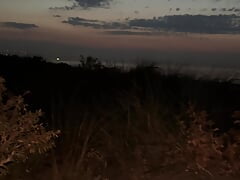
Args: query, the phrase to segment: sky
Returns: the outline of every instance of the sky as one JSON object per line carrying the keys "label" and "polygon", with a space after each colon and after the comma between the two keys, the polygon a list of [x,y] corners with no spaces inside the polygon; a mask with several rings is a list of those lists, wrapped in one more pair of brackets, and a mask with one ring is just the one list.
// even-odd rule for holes
{"label": "sky", "polygon": [[49,60],[53,60],[60,56],[63,61],[72,61],[78,59],[80,54],[93,56],[111,60],[124,60],[128,61],[133,60],[161,60],[165,62],[172,62],[176,63],[180,59],[186,63],[205,64],[238,67],[240,67],[240,0],[40,0],[0,0],[0,52],[5,53],[14,53],[22,55],[39,55],[43,56]]}

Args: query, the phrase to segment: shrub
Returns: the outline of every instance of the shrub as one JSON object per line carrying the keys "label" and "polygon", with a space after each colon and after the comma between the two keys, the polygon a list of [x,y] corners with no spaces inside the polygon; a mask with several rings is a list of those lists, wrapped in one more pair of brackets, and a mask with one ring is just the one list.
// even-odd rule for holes
{"label": "shrub", "polygon": [[183,151],[184,156],[187,163],[187,170],[192,170],[196,173],[204,172],[211,176],[218,175],[216,174],[225,175],[239,175],[240,167],[240,157],[239,159],[240,151],[240,133],[238,129],[239,119],[240,115],[239,111],[234,111],[233,115],[235,127],[225,132],[220,132],[218,128],[216,128],[213,122],[208,119],[208,114],[204,111],[196,111],[193,105],[189,107],[188,113],[190,117],[191,121],[189,125],[183,124],[182,131],[186,142]]}
{"label": "shrub", "polygon": [[60,131],[47,131],[39,121],[42,114],[41,110],[34,112],[27,110],[27,106],[24,102],[23,96],[9,96],[6,91],[7,90],[4,84],[5,80],[0,77],[0,176],[8,173],[8,168],[11,163],[19,162],[27,160],[31,154],[41,154],[46,152],[50,149],[54,147],[54,139],[59,136]]}

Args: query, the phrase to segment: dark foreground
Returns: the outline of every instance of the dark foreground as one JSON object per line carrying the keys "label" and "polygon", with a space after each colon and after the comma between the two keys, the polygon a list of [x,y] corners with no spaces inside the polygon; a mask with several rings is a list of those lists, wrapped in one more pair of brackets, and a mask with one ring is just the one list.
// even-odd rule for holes
{"label": "dark foreground", "polygon": [[234,84],[230,81],[222,81],[203,79],[199,79],[176,73],[166,74],[159,68],[152,66],[138,66],[128,71],[115,67],[105,67],[93,58],[82,59],[78,67],[72,67],[65,64],[56,64],[48,63],[38,57],[30,58],[22,58],[15,56],[0,56],[0,76],[5,78],[9,94],[24,94],[25,103],[29,104],[28,109],[33,111],[40,108],[45,112],[40,122],[48,129],[60,129],[62,133],[56,141],[56,148],[42,155],[34,155],[25,162],[16,162],[11,165],[7,176],[0,177],[0,179],[40,179],[59,180],[96,179],[128,179],[132,180],[147,179],[239,179],[240,165],[240,133],[237,121],[240,117],[240,85]]}

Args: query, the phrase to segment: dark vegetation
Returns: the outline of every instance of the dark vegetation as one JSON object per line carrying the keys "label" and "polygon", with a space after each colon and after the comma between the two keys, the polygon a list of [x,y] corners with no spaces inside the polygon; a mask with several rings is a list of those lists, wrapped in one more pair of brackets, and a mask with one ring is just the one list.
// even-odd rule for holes
{"label": "dark vegetation", "polygon": [[[60,129],[62,134],[57,143],[56,149],[42,157],[35,157],[23,164],[12,167],[12,173],[8,174],[7,179],[16,179],[16,177],[26,179],[61,179],[160,179],[160,174],[175,169],[182,172],[188,171],[190,175],[211,177],[220,174],[238,176],[240,168],[239,157],[240,149],[239,145],[240,139],[237,122],[240,108],[240,85],[225,81],[220,82],[206,79],[200,79],[177,73],[165,74],[161,68],[153,66],[137,66],[127,71],[117,67],[107,67],[101,64],[97,59],[90,57],[86,58],[80,57],[79,66],[75,67],[60,63],[56,64],[47,62],[40,57],[24,57],[0,55],[0,76],[6,79],[6,84],[10,94],[24,94],[25,101],[32,110],[41,109],[45,114],[41,120],[45,127],[51,129]],[[231,155],[229,151],[235,151]],[[219,166],[215,166],[216,162]]]}

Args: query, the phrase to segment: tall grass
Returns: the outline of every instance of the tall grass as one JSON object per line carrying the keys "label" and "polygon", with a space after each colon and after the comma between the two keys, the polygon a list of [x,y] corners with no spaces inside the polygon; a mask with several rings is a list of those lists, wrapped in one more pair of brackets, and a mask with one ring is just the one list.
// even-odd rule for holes
{"label": "tall grass", "polygon": [[[50,166],[42,169],[44,173],[42,176],[36,175],[40,179],[71,179],[151,179],[159,176],[167,172],[187,172],[196,175],[194,176],[211,177],[219,175],[238,175],[239,169],[238,151],[239,145],[239,132],[235,132],[233,137],[232,130],[223,134],[218,134],[218,130],[211,122],[208,118],[206,112],[197,110],[191,105],[187,106],[182,109],[181,114],[172,114],[172,116],[159,104],[152,98],[146,103],[141,103],[141,99],[135,96],[131,93],[121,93],[116,97],[117,99],[115,106],[110,108],[101,106],[96,101],[97,106],[90,109],[83,107],[74,111],[71,107],[76,107],[72,104],[68,104],[68,107],[63,108],[67,111],[62,113],[66,119],[60,120],[66,123],[64,125],[60,125],[63,133],[57,145],[57,149],[50,154],[46,159]],[[54,124],[59,124],[58,119],[53,119]],[[235,139],[231,141],[225,139],[226,137]],[[239,118],[236,111],[234,118]],[[171,122],[166,118],[172,117]],[[55,115],[60,111],[54,111]]]}
{"label": "tall grass", "polygon": [[[40,91],[37,89],[42,86],[32,80],[32,93],[38,93],[35,102],[43,103],[46,111],[44,123],[50,128],[62,130],[61,137],[57,140],[55,149],[45,156],[37,156],[22,164],[16,165],[13,169],[12,174],[5,177],[7,179],[17,179],[20,175],[23,179],[50,180],[88,180],[127,179],[131,180],[148,179],[161,179],[162,175],[167,174],[163,179],[167,179],[178,174],[192,174],[190,179],[219,177],[217,175],[239,177],[239,129],[238,125],[239,113],[239,86],[225,82],[221,83],[207,80],[198,80],[182,75],[174,74],[168,75],[162,74],[160,70],[153,67],[137,67],[126,72],[116,68],[107,68],[100,66],[93,67],[83,62],[84,67],[73,68],[56,65],[56,75],[37,78],[46,82],[48,89]],[[49,73],[46,69],[46,75],[54,70],[50,68]]]}

